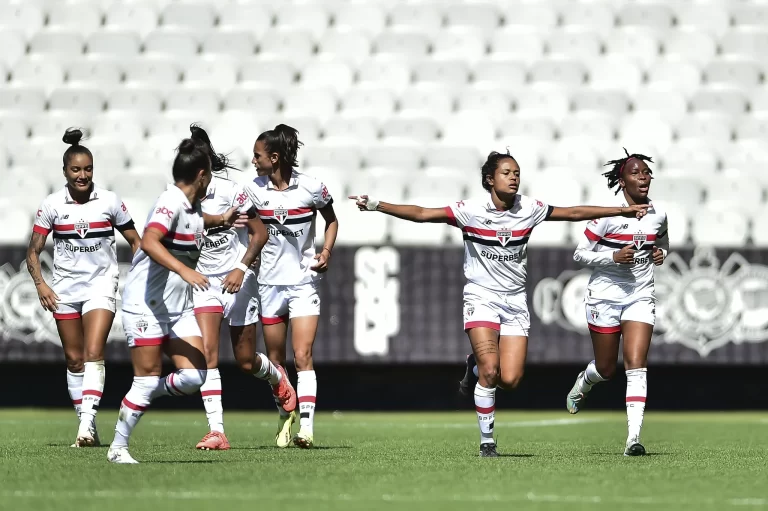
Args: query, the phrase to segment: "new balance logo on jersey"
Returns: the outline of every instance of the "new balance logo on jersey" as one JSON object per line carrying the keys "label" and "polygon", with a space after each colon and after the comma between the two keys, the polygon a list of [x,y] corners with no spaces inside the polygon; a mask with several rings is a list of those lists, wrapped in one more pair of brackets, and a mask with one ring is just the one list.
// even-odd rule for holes
{"label": "new balance logo on jersey", "polygon": [[67,220],[65,219],[69,219],[69,215],[67,214],[63,216],[62,219]]}
{"label": "new balance logo on jersey", "polygon": [[[628,229],[629,225],[627,224],[621,224],[623,225],[619,228],[622,230]],[[599,222],[596,220],[593,222],[596,224]]]}
{"label": "new balance logo on jersey", "polygon": [[512,235],[511,230],[505,229],[507,230],[501,230],[496,232],[496,236],[499,240],[501,242],[502,246],[506,246],[507,244],[510,240]]}
{"label": "new balance logo on jersey", "polygon": [[279,208],[274,210],[274,217],[282,224],[284,223],[287,218],[288,214],[288,210],[283,208]]}
{"label": "new balance logo on jersey", "polygon": [[486,225],[491,225],[492,221],[493,220],[487,219],[483,222]]}
{"label": "new balance logo on jersey", "polygon": [[74,225],[75,230],[81,238],[84,238],[88,232],[89,228],[89,223],[84,221],[85,220],[81,220],[77,222]]}
{"label": "new balance logo on jersey", "polygon": [[635,234],[633,237],[633,242],[635,247],[639,250],[641,246],[643,246],[647,240],[647,235],[643,234]]}
{"label": "new balance logo on jersey", "polygon": [[144,334],[148,326],[148,322],[144,319],[140,319],[136,324],[136,329],[140,334]]}

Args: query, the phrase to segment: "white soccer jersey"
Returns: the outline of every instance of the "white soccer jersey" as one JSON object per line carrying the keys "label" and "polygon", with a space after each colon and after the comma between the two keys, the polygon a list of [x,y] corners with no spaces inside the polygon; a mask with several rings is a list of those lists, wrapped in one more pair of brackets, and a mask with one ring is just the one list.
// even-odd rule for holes
{"label": "white soccer jersey", "polygon": [[115,246],[114,228],[133,228],[133,222],[125,206],[115,193],[93,186],[87,203],[81,204],[72,199],[66,186],[61,190],[47,196],[38,210],[33,231],[46,236],[53,231],[54,253],[54,267],[52,288],[63,303],[72,303],[85,301],[96,296],[102,296],[115,298],[118,284],[118,267]]}
{"label": "white soccer jersey", "polygon": [[313,177],[294,171],[291,177],[288,188],[282,191],[276,190],[267,176],[258,177],[244,188],[266,227],[270,238],[262,251],[258,283],[270,285],[297,285],[311,282],[321,277],[310,269],[317,262],[313,259],[316,254],[314,243],[316,211],[332,203],[332,198],[325,185]]}
{"label": "white soccer jersey", "polygon": [[[192,288],[177,274],[152,261],[144,251],[139,249],[134,256],[123,293],[123,310],[134,313],[147,313],[164,320],[192,309]],[[158,198],[148,217],[145,229],[154,228],[160,230],[164,235],[162,242],[172,255],[190,268],[195,269],[199,257],[203,236],[204,222],[200,205],[191,206],[183,192],[176,186],[172,184]]]}
{"label": "white soccer jersey", "polygon": [[[660,248],[666,256],[669,246],[666,212],[651,201],[646,216],[640,219],[620,217],[603,218],[588,222],[584,235],[574,254],[574,261],[584,265],[594,267],[588,286],[588,297],[594,300],[622,302],[629,298],[654,297],[654,272],[652,254],[654,246]],[[617,264],[613,259],[613,253],[628,245],[632,245],[636,248],[634,265]],[[627,208],[623,195],[619,195],[615,204]]]}
{"label": "white soccer jersey", "polygon": [[464,200],[444,208],[451,219],[451,224],[462,229],[465,249],[464,264],[464,274],[468,281],[488,289],[506,293],[516,293],[525,291],[527,271],[527,243],[533,228],[545,220],[551,212],[552,207],[523,195],[517,194],[513,208],[509,210],[497,210],[490,198],[486,201]]}
{"label": "white soccer jersey", "polygon": [[[207,276],[218,275],[231,271],[242,258],[249,243],[247,228],[240,229],[220,227],[206,230],[204,234],[202,249],[197,264],[197,271]],[[249,213],[254,207],[241,185],[229,180],[214,176],[208,188],[206,197],[201,201],[202,211],[207,214],[218,215],[225,213],[232,207],[238,207],[241,213]]]}

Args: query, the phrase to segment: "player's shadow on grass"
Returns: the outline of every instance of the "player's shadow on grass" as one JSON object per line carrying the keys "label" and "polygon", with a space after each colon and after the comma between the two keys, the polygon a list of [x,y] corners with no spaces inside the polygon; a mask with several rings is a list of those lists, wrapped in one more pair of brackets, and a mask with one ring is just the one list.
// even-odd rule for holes
{"label": "player's shadow on grass", "polygon": [[[67,448],[71,447],[71,444],[67,443],[50,443],[46,445],[49,447],[67,447]],[[106,444],[108,445],[103,445],[92,447],[84,448],[87,449],[108,449],[110,445]]]}
{"label": "player's shadow on grass", "polygon": [[[621,452],[609,452],[611,453],[604,452],[594,452],[590,455],[611,456],[620,456],[624,457],[624,454]],[[650,452],[646,452],[646,454],[642,456],[635,456],[637,457],[660,456],[666,456],[674,453],[664,453]],[[631,455],[626,457],[632,457]]]}
{"label": "player's shadow on grass", "polygon": [[[261,446],[239,447],[231,447],[231,450],[285,450],[273,445],[267,446]],[[330,450],[351,449],[354,447],[350,446],[313,446],[311,450]]]}
{"label": "player's shadow on grass", "polygon": [[501,457],[525,458],[530,458],[536,456],[533,454],[518,454],[510,453],[512,454],[506,453],[499,453],[498,456]]}
{"label": "player's shadow on grass", "polygon": [[222,460],[158,460],[154,461],[144,461],[140,463],[153,464],[205,464],[222,463]]}

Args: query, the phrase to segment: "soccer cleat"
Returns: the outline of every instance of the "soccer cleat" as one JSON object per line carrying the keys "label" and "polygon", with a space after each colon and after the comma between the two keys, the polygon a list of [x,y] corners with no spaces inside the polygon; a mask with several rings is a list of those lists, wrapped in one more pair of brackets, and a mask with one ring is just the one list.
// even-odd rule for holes
{"label": "soccer cleat", "polygon": [[74,447],[96,447],[100,446],[99,438],[94,423],[87,421],[85,421],[80,424],[78,431],[78,435],[75,442]]}
{"label": "soccer cleat", "polygon": [[277,433],[275,438],[277,446],[280,448],[285,448],[289,446],[291,442],[291,432],[292,426],[296,420],[296,412],[292,411],[288,416],[279,416]]}
{"label": "soccer cleat", "polygon": [[277,365],[277,369],[281,373],[282,377],[279,383],[272,387],[274,396],[278,399],[281,407],[285,412],[292,412],[296,409],[297,403],[297,395],[294,388],[291,383],[285,370],[281,365]]}
{"label": "soccer cleat", "polygon": [[115,448],[110,447],[107,454],[108,461],[112,463],[121,464],[138,464],[138,461],[132,458],[128,451],[127,447],[123,447]]}
{"label": "soccer cleat", "polygon": [[197,443],[196,448],[202,450],[229,450],[231,447],[224,433],[215,431],[211,431],[203,437],[201,441]]}
{"label": "soccer cleat", "polygon": [[309,431],[302,427],[299,432],[294,436],[293,441],[294,445],[300,448],[307,449],[311,449],[313,446],[313,434]]}
{"label": "soccer cleat", "polygon": [[632,438],[627,441],[626,446],[624,453],[624,456],[643,456],[647,453],[643,445],[639,443],[639,438]]}
{"label": "soccer cleat", "polygon": [[498,457],[499,455],[496,449],[496,443],[484,443],[480,445],[479,457]]}
{"label": "soccer cleat", "polygon": [[477,382],[477,379],[474,374],[473,369],[476,365],[474,354],[469,354],[466,359],[466,370],[465,374],[463,378],[459,383],[459,390],[461,394],[466,395],[470,395],[474,386]]}
{"label": "soccer cleat", "polygon": [[579,390],[580,385],[579,384],[581,379],[584,378],[585,373],[583,370],[578,376],[576,382],[569,393],[567,397],[567,409],[570,414],[575,414],[580,411],[580,407],[586,398],[586,395]]}

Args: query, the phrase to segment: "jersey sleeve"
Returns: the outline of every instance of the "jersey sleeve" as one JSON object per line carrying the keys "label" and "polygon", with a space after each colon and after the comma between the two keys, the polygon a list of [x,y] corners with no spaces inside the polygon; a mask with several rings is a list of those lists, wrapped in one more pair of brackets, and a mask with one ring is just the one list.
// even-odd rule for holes
{"label": "jersey sleeve", "polygon": [[664,218],[660,226],[656,239],[656,245],[663,253],[665,259],[669,249],[668,224],[668,218],[665,212]]}
{"label": "jersey sleeve", "polygon": [[539,200],[531,199],[532,203],[531,205],[532,211],[531,216],[534,222],[534,227],[538,225],[548,219],[551,214],[554,207],[546,204]]}
{"label": "jersey sleeve", "polygon": [[33,228],[33,232],[47,236],[53,228],[55,215],[54,209],[50,207],[48,200],[44,200],[37,211]]}
{"label": "jersey sleeve", "polygon": [[444,209],[448,217],[448,224],[458,228],[462,228],[468,224],[472,216],[471,209],[466,200],[460,200],[448,206],[445,206]]}
{"label": "jersey sleeve", "polygon": [[613,258],[613,251],[604,251],[598,252],[594,250],[599,240],[604,236],[606,227],[605,219],[597,219],[589,222],[573,256],[574,261],[585,266],[604,266],[617,265]]}
{"label": "jersey sleeve", "polygon": [[237,207],[239,212],[242,214],[247,214],[251,218],[256,216],[255,208],[253,202],[243,186],[241,185],[237,185],[234,191],[234,196],[231,205],[233,207]]}
{"label": "jersey sleeve", "polygon": [[317,209],[321,209],[333,203],[333,199],[330,193],[327,188],[322,182],[318,180],[312,194],[313,204]]}
{"label": "jersey sleeve", "polygon": [[113,200],[110,213],[115,227],[119,230],[135,229],[134,222],[123,201],[115,194]]}
{"label": "jersey sleeve", "polygon": [[165,235],[170,231],[172,231],[178,217],[183,206],[180,202],[173,200],[168,194],[164,193],[159,197],[149,218],[145,227],[145,231],[151,227],[160,231]]}

